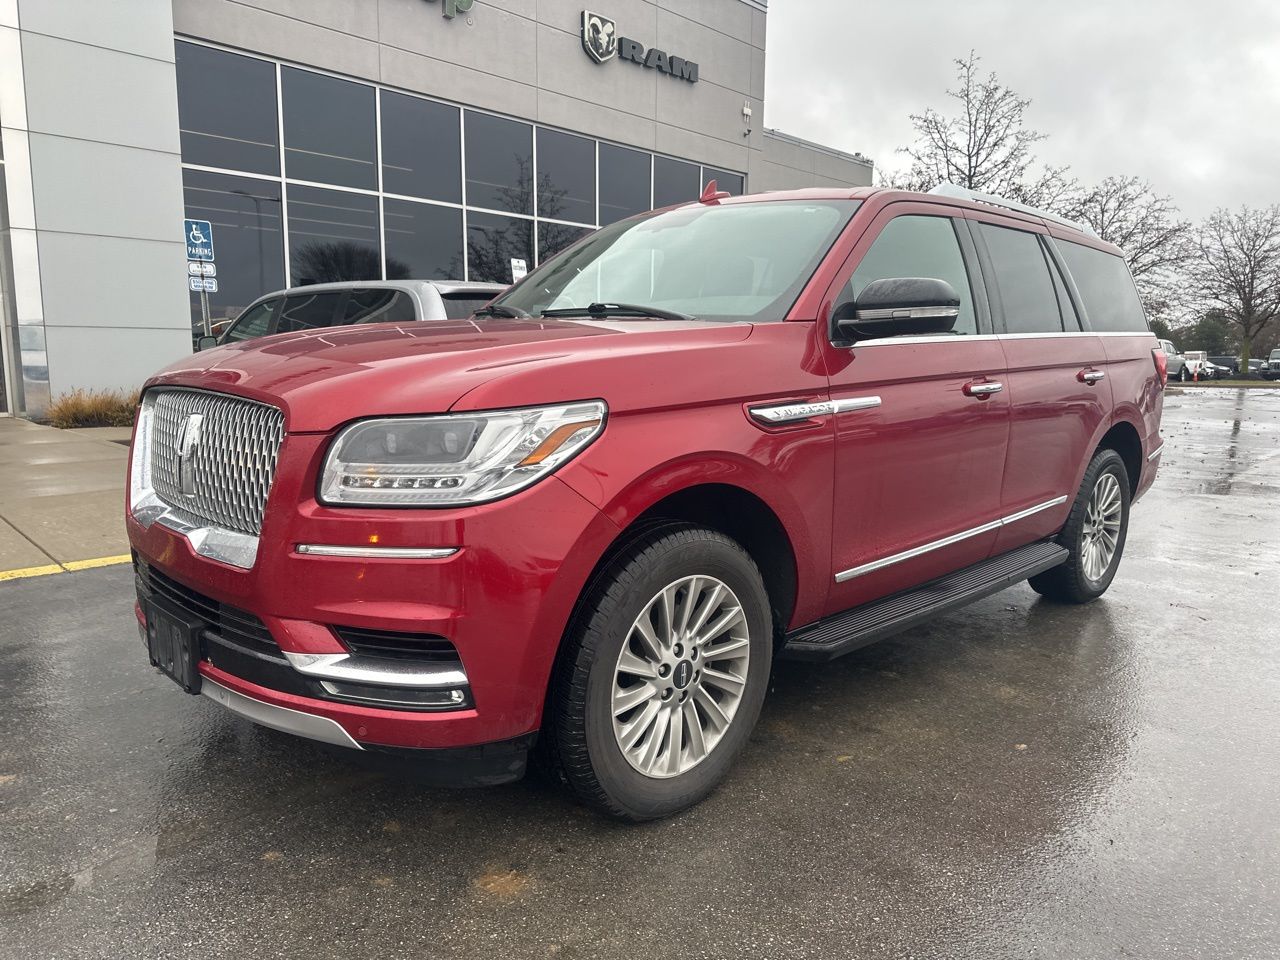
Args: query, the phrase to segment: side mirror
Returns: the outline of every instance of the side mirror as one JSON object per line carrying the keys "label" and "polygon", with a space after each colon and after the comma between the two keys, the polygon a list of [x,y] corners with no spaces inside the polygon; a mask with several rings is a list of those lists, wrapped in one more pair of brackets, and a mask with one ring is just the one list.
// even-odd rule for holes
{"label": "side mirror", "polygon": [[218,339],[210,335],[205,335],[198,338],[196,345],[196,353],[218,346]]}
{"label": "side mirror", "polygon": [[944,280],[928,278],[886,278],[870,282],[855,301],[845,301],[836,307],[832,315],[834,333],[838,339],[851,342],[859,340],[906,335],[938,334],[951,332],[959,312],[959,298],[952,286]]}

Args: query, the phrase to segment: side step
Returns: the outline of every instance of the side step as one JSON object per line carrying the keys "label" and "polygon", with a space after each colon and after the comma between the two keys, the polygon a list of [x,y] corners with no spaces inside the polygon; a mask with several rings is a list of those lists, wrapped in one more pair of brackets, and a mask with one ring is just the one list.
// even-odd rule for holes
{"label": "side step", "polygon": [[805,626],[787,635],[779,656],[785,659],[819,661],[831,659],[875,642],[994,593],[1054,567],[1067,559],[1068,551],[1056,543],[1039,542],[1012,550],[915,588],[849,610]]}

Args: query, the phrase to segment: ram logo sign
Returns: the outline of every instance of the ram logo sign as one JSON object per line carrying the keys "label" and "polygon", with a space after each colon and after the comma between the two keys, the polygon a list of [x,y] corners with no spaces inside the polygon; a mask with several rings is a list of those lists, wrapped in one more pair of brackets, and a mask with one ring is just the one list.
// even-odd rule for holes
{"label": "ram logo sign", "polygon": [[581,37],[584,50],[593,61],[600,65],[617,57],[689,82],[697,82],[699,78],[699,67],[697,63],[656,48],[646,48],[643,44],[626,37],[618,36],[616,23],[612,19],[583,9]]}

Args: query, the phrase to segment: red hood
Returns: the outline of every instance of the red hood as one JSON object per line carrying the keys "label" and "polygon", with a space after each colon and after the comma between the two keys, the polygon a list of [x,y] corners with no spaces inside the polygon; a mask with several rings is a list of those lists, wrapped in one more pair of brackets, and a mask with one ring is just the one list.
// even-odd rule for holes
{"label": "red hood", "polygon": [[[531,365],[562,368],[567,364],[623,353],[659,354],[682,348],[702,348],[746,339],[752,325],[696,322],[524,320],[494,318],[476,321],[436,321],[406,325],[380,324],[326,329],[297,334],[284,334],[213,348],[172,364],[147,383],[181,385],[237,394],[281,406],[289,432],[324,432],[356,417],[444,412],[475,387],[514,372],[527,371]],[[561,369],[561,384],[573,384],[573,371]],[[581,399],[570,386],[558,400]],[[529,397],[524,403],[542,403],[547,397]]]}

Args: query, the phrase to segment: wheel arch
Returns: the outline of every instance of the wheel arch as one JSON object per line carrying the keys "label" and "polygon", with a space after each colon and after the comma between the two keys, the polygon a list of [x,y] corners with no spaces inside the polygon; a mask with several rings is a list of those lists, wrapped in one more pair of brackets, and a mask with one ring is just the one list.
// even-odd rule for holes
{"label": "wheel arch", "polygon": [[1136,497],[1142,476],[1144,464],[1142,441],[1137,427],[1127,420],[1120,419],[1114,422],[1101,437],[1095,447],[1095,453],[1102,449],[1110,449],[1119,454],[1124,462],[1129,481],[1131,497]]}

